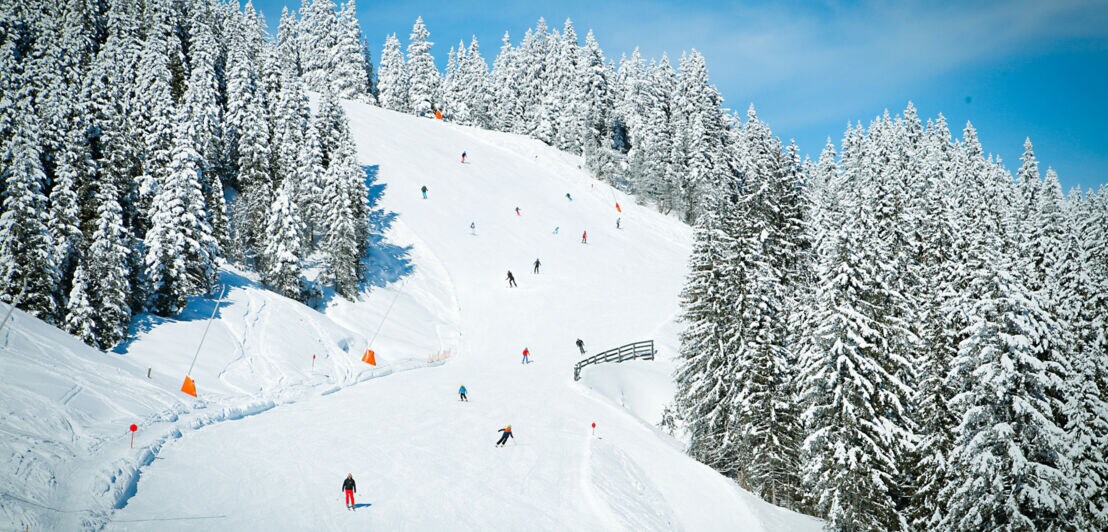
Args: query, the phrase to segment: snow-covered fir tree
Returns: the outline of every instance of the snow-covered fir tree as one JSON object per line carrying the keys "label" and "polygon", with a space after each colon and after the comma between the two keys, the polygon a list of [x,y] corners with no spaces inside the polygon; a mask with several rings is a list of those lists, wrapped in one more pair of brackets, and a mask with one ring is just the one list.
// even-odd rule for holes
{"label": "snow-covered fir tree", "polygon": [[290,298],[299,298],[301,290],[300,279],[302,270],[300,242],[302,229],[295,203],[291,197],[292,189],[291,181],[286,180],[278,190],[270,209],[266,223],[265,238],[263,281],[274,290]]}
{"label": "snow-covered fir tree", "polygon": [[1067,376],[1064,365],[1052,357],[1061,350],[1050,341],[1052,322],[1031,293],[1009,269],[1011,263],[986,247],[973,284],[975,294],[969,336],[961,344],[951,370],[965,376],[966,387],[953,398],[953,405],[962,413],[950,456],[951,480],[940,493],[948,508],[939,527],[948,530],[983,529],[1050,529],[1072,518],[1076,499],[1073,478],[1073,465],[1067,453],[1069,446],[1060,413],[1050,400],[1063,392]]}
{"label": "snow-covered fir tree", "polygon": [[515,83],[516,51],[512,46],[509,33],[505,31],[498,54],[494,61],[490,77],[488,96],[491,128],[501,131],[509,131],[517,119],[516,108],[518,97],[518,91]]}
{"label": "snow-covered fir tree", "polygon": [[330,54],[331,62],[328,74],[331,88],[337,95],[344,98],[365,99],[370,95],[371,73],[367,78],[366,65],[369,61],[363,54],[364,45],[361,31],[356,15],[356,8],[354,0],[348,0],[343,6],[335,23],[335,40]]}
{"label": "snow-covered fir tree", "polygon": [[873,213],[867,205],[856,200],[843,202],[845,224],[834,238],[825,239],[819,251],[818,282],[812,321],[819,326],[805,332],[809,335],[801,359],[801,399],[806,408],[802,416],[808,433],[804,443],[803,479],[814,506],[827,520],[828,527],[839,529],[893,529],[901,527],[892,491],[897,477],[898,450],[906,441],[900,418],[904,406],[899,397],[907,393],[895,370],[885,362],[887,332],[879,303],[890,289],[882,284],[880,251],[866,232],[874,224]]}
{"label": "snow-covered fir tree", "polygon": [[337,40],[340,32],[336,26],[336,6],[332,0],[303,0],[299,13],[300,18],[297,24],[297,42],[300,58],[300,67],[304,82],[307,87],[318,90],[324,89],[330,86],[333,65],[339,58],[335,56]]}
{"label": "snow-covered fir tree", "polygon": [[359,249],[357,223],[349,187],[349,168],[342,163],[349,157],[350,148],[344,143],[337,150],[335,159],[327,171],[327,186],[324,191],[324,196],[331,207],[326,214],[326,223],[322,249],[325,255],[325,264],[324,277],[335,291],[345,296],[350,296],[355,292],[359,280],[358,253]]}
{"label": "snow-covered fir tree", "polygon": [[689,260],[690,272],[682,296],[683,320],[687,326],[681,336],[681,366],[675,374],[677,388],[675,402],[679,418],[684,420],[690,440],[688,451],[694,458],[726,474],[734,475],[738,466],[739,438],[731,424],[734,406],[732,401],[740,384],[735,377],[734,338],[730,329],[734,299],[732,287],[721,281],[731,277],[735,246],[726,224],[732,208],[732,194],[708,194],[706,210],[695,226],[692,252]]}
{"label": "snow-covered fir tree", "polygon": [[208,222],[217,242],[225,244],[228,233],[222,181],[228,170],[224,160],[223,139],[223,112],[219,102],[219,83],[216,70],[217,56],[219,52],[211,22],[205,18],[213,16],[198,8],[190,21],[192,36],[189,61],[190,71],[187,88],[182,102],[194,136],[193,142],[199,156],[200,182],[207,207]]}
{"label": "snow-covered fir tree", "polygon": [[[129,304],[131,289],[129,285],[130,267],[128,241],[122,218],[122,210],[117,199],[117,191],[109,181],[99,185],[96,198],[98,215],[95,231],[91,237],[82,268],[86,276],[84,297],[94,310],[92,327],[93,339],[92,345],[105,349],[111,348],[125,338],[130,323],[131,311]],[[80,318],[87,310],[70,308],[70,312],[76,312],[77,316],[67,316],[67,324]]]}
{"label": "snow-covered fir tree", "polygon": [[37,134],[37,119],[26,93],[17,93],[14,112],[13,135],[0,159],[0,174],[4,179],[2,210],[0,214],[0,280],[3,286],[0,296],[8,302],[18,299],[20,308],[49,322],[59,319],[59,299],[56,290],[60,275],[56,262],[54,242],[49,229],[47,199],[43,191],[45,176],[43,171]]}
{"label": "snow-covered fir tree", "polygon": [[378,101],[382,107],[396,111],[407,112],[413,108],[409,95],[409,79],[408,66],[405,62],[401,50],[400,43],[395,34],[387,36],[382,52],[378,73],[377,89],[378,93]]}
{"label": "snow-covered fir tree", "polygon": [[151,210],[152,226],[146,237],[147,254],[145,259],[146,277],[150,285],[150,310],[161,315],[171,315],[184,308],[188,296],[207,293],[215,283],[218,246],[209,223],[200,178],[199,155],[194,144],[196,136],[187,117],[181,115],[178,122],[171,165],[165,182],[160,184]]}
{"label": "snow-covered fir tree", "polygon": [[[420,16],[414,24],[409,39],[406,68],[407,72],[407,88],[411,111],[418,116],[430,116],[439,106],[440,76],[430,52],[433,43],[428,40],[430,34]],[[387,43],[385,51],[389,51]]]}

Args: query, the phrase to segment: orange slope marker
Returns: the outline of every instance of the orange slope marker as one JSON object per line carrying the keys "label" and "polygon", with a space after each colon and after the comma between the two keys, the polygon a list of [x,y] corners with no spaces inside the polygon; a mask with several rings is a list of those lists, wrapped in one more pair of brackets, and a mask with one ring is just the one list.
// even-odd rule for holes
{"label": "orange slope marker", "polygon": [[372,349],[367,349],[362,357],[362,361],[368,364],[376,366],[375,353]]}
{"label": "orange slope marker", "polygon": [[186,375],[181,390],[184,393],[194,397],[197,397],[196,389],[194,380],[189,376]]}

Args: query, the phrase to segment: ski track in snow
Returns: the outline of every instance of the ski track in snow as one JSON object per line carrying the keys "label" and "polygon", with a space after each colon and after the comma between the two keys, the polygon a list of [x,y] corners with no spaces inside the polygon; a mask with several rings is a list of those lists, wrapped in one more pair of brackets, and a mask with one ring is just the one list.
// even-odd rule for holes
{"label": "ski track in snow", "polygon": [[[0,489],[13,492],[36,483],[46,485],[15,505],[0,492],[0,526],[28,522],[38,528],[132,530],[350,530],[817,530],[821,522],[767,505],[683,453],[679,444],[653,427],[661,404],[669,399],[678,293],[683,282],[691,229],[586,176],[580,159],[521,137],[421,119],[349,102],[347,109],[363,163],[378,165],[378,180],[388,186],[380,205],[398,215],[387,234],[390,242],[410,247],[411,272],[400,282],[362,294],[355,302],[332,298],[322,314],[256,287],[246,272],[224,271],[230,288],[193,373],[202,397],[195,401],[176,392],[214,302],[199,299],[179,320],[155,320],[120,356],[99,354],[42,327],[4,340],[22,353],[17,370],[36,379],[70,381],[66,367],[91,372],[94,381],[49,387],[54,394],[41,399],[32,391],[10,386],[0,370],[0,403],[58,413],[62,428],[34,425],[5,447],[17,461],[0,462]],[[589,369],[582,384],[571,380],[578,336],[593,352],[652,337],[660,348],[659,361]],[[348,471],[358,480],[357,512],[343,511],[338,487]],[[44,363],[57,346],[35,344],[67,342],[62,370]],[[24,418],[8,418],[0,407],[0,434],[16,434]],[[511,422],[516,435],[504,448],[493,448],[498,429]],[[103,408],[83,416],[69,412],[89,398],[100,398]],[[142,428],[131,451],[124,426],[136,417]],[[372,369],[358,360],[367,345],[376,351],[380,366]],[[502,278],[511,268],[520,287],[508,289]],[[534,364],[519,364],[522,347],[530,347]],[[458,385],[469,387],[471,402],[457,401]],[[544,262],[541,276],[530,273],[536,255]],[[592,437],[587,427],[595,420],[604,439]],[[117,399],[109,394],[118,385],[130,390]],[[590,244],[578,244],[581,230],[589,231]],[[418,189],[426,183],[431,199],[420,199]],[[470,153],[468,164],[457,164],[462,149]],[[432,362],[429,357],[447,352],[450,359]]]}

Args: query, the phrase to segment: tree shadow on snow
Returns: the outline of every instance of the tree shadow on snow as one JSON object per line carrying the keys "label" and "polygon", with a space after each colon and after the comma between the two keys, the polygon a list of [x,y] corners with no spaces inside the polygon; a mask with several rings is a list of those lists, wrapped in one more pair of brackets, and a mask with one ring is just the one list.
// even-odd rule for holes
{"label": "tree shadow on snow", "polygon": [[184,309],[175,316],[166,317],[144,312],[135,315],[130,325],[127,337],[110,351],[117,354],[126,354],[132,343],[162,324],[203,320],[207,320],[214,315],[218,319],[222,310],[231,303],[224,297],[220,302],[216,300],[225,289],[228,293],[235,288],[253,287],[260,288],[257,283],[236,273],[224,270],[220,272],[220,277],[218,282],[211,293],[201,296],[190,296]]}
{"label": "tree shadow on snow", "polygon": [[382,287],[395,282],[412,273],[414,269],[410,256],[411,246],[399,246],[387,241],[384,235],[391,227],[397,217],[397,213],[377,207],[387,188],[386,184],[378,182],[378,165],[363,166],[366,176],[366,185],[369,192],[367,198],[370,210],[369,220],[370,224],[370,243],[368,256],[363,259],[362,265],[365,276],[363,289],[371,287]]}

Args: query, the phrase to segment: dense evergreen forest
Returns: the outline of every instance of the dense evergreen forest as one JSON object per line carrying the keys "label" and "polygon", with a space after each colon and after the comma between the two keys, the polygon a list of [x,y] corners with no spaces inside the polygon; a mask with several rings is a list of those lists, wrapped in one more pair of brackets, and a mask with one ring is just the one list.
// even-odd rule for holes
{"label": "dense evergreen forest", "polygon": [[607,59],[590,31],[582,44],[571,21],[552,31],[542,19],[515,44],[506,33],[490,69],[476,39],[450,47],[445,73],[436,68],[429,31],[418,18],[404,48],[396,35],[387,36],[375,67],[351,2],[305,0],[297,12],[284,11],[275,38],[253,6],[207,0],[69,0],[44,5],[28,0],[0,0],[0,297],[104,350],[122,342],[136,313],[176,314],[190,296],[210,293],[223,261],[254,269],[271,289],[305,301],[319,293],[307,272],[342,296],[358,293],[371,240],[366,180],[339,99],[356,99],[397,111],[529,136],[582,157],[592,174],[695,226],[675,400],[663,424],[689,438],[689,453],[770,502],[822,517],[834,530],[1090,530],[1108,527],[1108,190],[1063,192],[1055,171],[1042,171],[1029,139],[1015,174],[983,148],[969,123],[955,139],[943,115],[923,121],[912,107],[848,128],[837,147],[830,140],[816,161],[778,139],[751,107],[743,116],[725,108],[699,52],[683,53],[675,70],[667,57]]}

